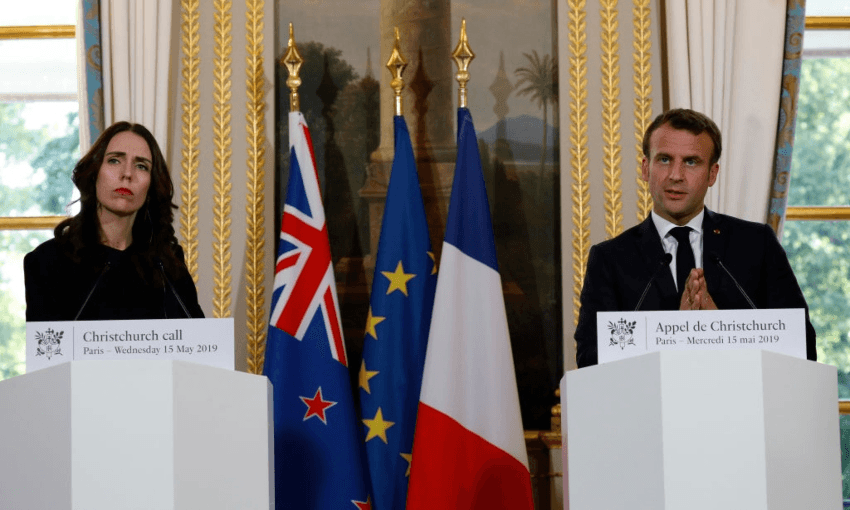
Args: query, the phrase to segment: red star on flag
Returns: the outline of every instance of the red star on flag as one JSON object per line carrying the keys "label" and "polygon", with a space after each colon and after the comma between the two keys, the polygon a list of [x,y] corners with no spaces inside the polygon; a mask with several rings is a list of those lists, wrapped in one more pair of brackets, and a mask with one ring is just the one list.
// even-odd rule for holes
{"label": "red star on flag", "polygon": [[311,417],[315,416],[321,420],[325,424],[327,424],[325,413],[327,409],[337,404],[337,402],[323,400],[321,387],[319,387],[316,392],[313,398],[310,398],[302,396],[298,397],[307,405],[307,410],[303,419],[305,421]]}
{"label": "red star on flag", "polygon": [[372,509],[371,504],[371,498],[369,495],[366,502],[352,500],[352,503],[356,506],[358,510],[370,510]]}

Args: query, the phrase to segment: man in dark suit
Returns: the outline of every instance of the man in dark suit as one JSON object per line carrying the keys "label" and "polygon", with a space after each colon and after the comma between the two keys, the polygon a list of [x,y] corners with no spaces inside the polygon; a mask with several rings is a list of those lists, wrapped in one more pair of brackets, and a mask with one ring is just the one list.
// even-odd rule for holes
{"label": "man in dark suit", "polygon": [[688,109],[675,109],[659,115],[647,129],[643,141],[642,178],[648,183],[654,206],[650,217],[615,238],[593,246],[590,251],[581,298],[581,307],[575,337],[577,344],[577,365],[581,367],[597,364],[597,340],[596,313],[600,311],[663,310],[738,309],[752,308],[805,308],[807,357],[816,360],[815,331],[810,322],[807,304],[785,254],[772,229],[767,225],[750,222],[710,211],[704,205],[705,194],[717,179],[721,149],[721,135],[715,123],[703,114]]}

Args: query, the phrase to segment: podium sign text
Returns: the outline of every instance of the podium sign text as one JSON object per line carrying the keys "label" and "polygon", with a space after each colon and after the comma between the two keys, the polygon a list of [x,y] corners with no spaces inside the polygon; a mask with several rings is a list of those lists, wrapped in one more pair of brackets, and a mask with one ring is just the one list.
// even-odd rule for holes
{"label": "podium sign text", "polygon": [[26,368],[28,372],[74,360],[132,360],[149,359],[180,360],[234,370],[234,324],[232,318],[214,319],[121,320],[107,321],[70,321],[28,322],[26,334]]}
{"label": "podium sign text", "polygon": [[804,309],[757,309],[753,310],[603,312],[597,313],[597,330],[598,362],[603,363],[628,358],[654,351],[671,351],[757,349],[771,351],[806,360],[806,338]]}

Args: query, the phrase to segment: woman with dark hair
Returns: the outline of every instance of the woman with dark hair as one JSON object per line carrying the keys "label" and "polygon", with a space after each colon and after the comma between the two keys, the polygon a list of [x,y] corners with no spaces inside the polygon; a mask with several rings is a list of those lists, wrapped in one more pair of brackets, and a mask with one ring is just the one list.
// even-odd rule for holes
{"label": "woman with dark hair", "polygon": [[54,238],[43,243],[25,257],[24,266],[28,321],[184,318],[202,318],[203,313],[198,303],[196,288],[187,268],[172,225],[174,215],[173,186],[166,162],[154,137],[143,125],[120,121],[107,128],[74,168],[72,180],[80,193],[80,212],[62,222],[54,229]]}

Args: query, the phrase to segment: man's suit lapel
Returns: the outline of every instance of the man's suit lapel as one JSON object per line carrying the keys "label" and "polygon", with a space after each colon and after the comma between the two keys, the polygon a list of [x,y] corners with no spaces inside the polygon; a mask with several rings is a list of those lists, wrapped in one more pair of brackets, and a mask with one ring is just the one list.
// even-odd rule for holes
{"label": "man's suit lapel", "polygon": [[[650,215],[642,223],[639,230],[641,234],[640,239],[640,251],[643,255],[645,267],[649,268],[651,275],[657,271],[665,255],[659,234]],[[653,286],[642,309],[664,309],[662,304],[671,300],[678,303],[678,295],[673,278],[670,266],[666,266],[655,279]],[[654,303],[649,299],[651,295],[656,295],[657,303]],[[648,304],[652,308],[647,308]]]}
{"label": "man's suit lapel", "polygon": [[703,263],[704,273],[709,294],[715,295],[719,292],[721,280],[723,279],[723,272],[713,258],[718,257],[721,261],[725,259],[729,232],[727,232],[722,217],[706,208],[703,223]]}

